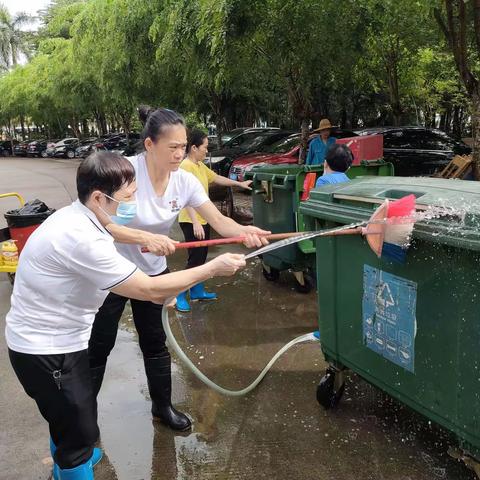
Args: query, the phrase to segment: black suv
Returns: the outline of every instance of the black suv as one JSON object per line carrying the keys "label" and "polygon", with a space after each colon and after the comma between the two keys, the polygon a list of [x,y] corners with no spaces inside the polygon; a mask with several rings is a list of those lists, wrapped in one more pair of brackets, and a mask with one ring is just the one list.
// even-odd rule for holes
{"label": "black suv", "polygon": [[384,144],[384,158],[386,162],[391,162],[394,166],[396,176],[429,176],[443,169],[452,159],[456,155],[471,154],[471,148],[462,142],[456,140],[439,130],[420,127],[379,127],[356,131],[360,135],[383,134]]}

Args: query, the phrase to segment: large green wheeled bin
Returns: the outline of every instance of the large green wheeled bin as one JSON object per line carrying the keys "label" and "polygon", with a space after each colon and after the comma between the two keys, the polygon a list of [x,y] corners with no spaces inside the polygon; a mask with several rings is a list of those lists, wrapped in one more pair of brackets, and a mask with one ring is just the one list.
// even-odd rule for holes
{"label": "large green wheeled bin", "polygon": [[418,210],[427,212],[426,218],[416,223],[405,263],[401,264],[375,256],[362,236],[320,237],[316,239],[316,263],[321,347],[329,366],[317,389],[317,399],[326,408],[335,406],[344,390],[343,370],[349,368],[364,379],[456,435],[463,450],[476,460],[480,459],[480,182],[421,178],[380,177],[358,179],[346,184],[325,187],[312,191],[309,200],[299,207],[308,229],[324,229],[369,219],[372,213],[385,198],[396,199],[414,193]]}
{"label": "large green wheeled bin", "polygon": [[[247,173],[247,177],[253,180],[252,188],[253,192],[253,221],[256,226],[277,233],[300,231],[305,231],[302,214],[298,211],[303,191],[306,173],[315,173],[320,177],[323,173],[323,165],[317,166],[293,165],[272,165],[253,169]],[[305,241],[270,252],[262,257],[263,273],[266,279],[272,281],[278,280],[280,271],[292,269],[296,280],[296,290],[302,293],[307,293],[312,289],[315,264],[315,248],[312,241]],[[393,166],[383,161],[369,161],[357,166],[352,166],[346,174],[351,178],[368,175],[377,176],[393,176]]]}

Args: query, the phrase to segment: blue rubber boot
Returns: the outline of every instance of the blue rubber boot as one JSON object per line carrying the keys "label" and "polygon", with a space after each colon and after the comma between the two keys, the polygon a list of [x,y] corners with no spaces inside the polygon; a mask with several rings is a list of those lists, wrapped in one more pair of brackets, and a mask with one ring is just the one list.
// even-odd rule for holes
{"label": "blue rubber boot", "polygon": [[215,293],[209,293],[205,291],[204,285],[203,283],[199,283],[191,288],[190,291],[190,298],[192,301],[195,300],[216,300],[217,298],[217,294]]}
{"label": "blue rubber boot", "polygon": [[187,292],[182,292],[177,296],[176,301],[176,307],[177,311],[182,312],[190,312],[190,306],[187,299]]}
{"label": "blue rubber boot", "polygon": [[[88,460],[92,461],[93,466],[97,465],[103,456],[103,451],[99,448],[94,448],[93,453],[90,459]],[[59,469],[58,465],[54,462],[53,473],[53,480],[60,480],[59,473]],[[54,459],[54,454],[56,450],[56,447],[51,437],[50,438],[50,450],[52,458]]]}
{"label": "blue rubber boot", "polygon": [[71,469],[62,469],[58,468],[59,480],[94,480],[93,469],[93,464],[91,459],[83,464]]}

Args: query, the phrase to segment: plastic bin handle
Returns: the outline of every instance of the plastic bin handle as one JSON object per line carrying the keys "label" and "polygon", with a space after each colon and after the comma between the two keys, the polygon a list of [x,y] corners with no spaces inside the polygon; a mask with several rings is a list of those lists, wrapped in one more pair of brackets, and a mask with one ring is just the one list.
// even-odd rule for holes
{"label": "plastic bin handle", "polygon": [[15,197],[19,200],[21,206],[22,208],[25,204],[25,201],[23,197],[19,194],[15,192],[12,192],[8,193],[0,194],[0,198]]}
{"label": "plastic bin handle", "polygon": [[281,183],[275,183],[276,176],[274,175],[272,178],[272,187],[275,189],[285,190],[289,190],[290,188],[288,184],[289,184],[289,182],[286,176],[283,176],[283,182]]}
{"label": "plastic bin handle", "polygon": [[274,184],[271,186],[275,189],[286,190],[290,190],[290,189],[288,185],[284,183],[285,184]]}

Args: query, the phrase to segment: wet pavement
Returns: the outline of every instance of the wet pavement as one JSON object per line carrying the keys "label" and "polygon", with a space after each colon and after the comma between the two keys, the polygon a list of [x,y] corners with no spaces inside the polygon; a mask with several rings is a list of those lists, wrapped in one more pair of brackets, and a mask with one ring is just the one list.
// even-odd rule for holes
{"label": "wet pavement", "polygon": [[[105,457],[96,468],[95,478],[102,480],[288,479],[321,480],[429,480],[433,479],[472,480],[475,475],[447,455],[448,446],[455,442],[445,432],[352,374],[348,375],[346,390],[339,407],[333,411],[325,411],[315,400],[316,386],[326,367],[318,343],[297,345],[280,359],[257,389],[248,396],[240,398],[224,397],[208,389],[174,358],[174,398],[177,407],[190,415],[194,422],[192,433],[175,434],[152,419],[142,359],[129,308],[123,316],[116,346],[110,357],[105,380],[99,398],[99,421]],[[199,368],[217,383],[230,389],[240,389],[251,382],[279,348],[296,336],[316,330],[317,309],[315,293],[300,295],[294,291],[294,280],[288,273],[282,274],[279,285],[264,281],[259,261],[255,261],[233,279],[212,280],[207,286],[219,294],[219,301],[206,304],[195,303],[191,314],[171,314],[172,329],[179,342]],[[9,365],[2,334],[0,354],[0,446],[1,480],[48,479],[50,474],[47,428],[30,399],[24,394]],[[67,203],[74,194],[75,161],[48,161],[36,159],[0,159],[0,192],[10,190],[13,185],[28,198],[38,197],[57,208]],[[11,288],[5,275],[0,275],[0,325],[3,330],[4,316],[8,310]],[[181,268],[186,259],[183,252],[169,259],[170,268]],[[6,208],[0,203],[1,218]],[[172,236],[182,238],[177,229]]]}

